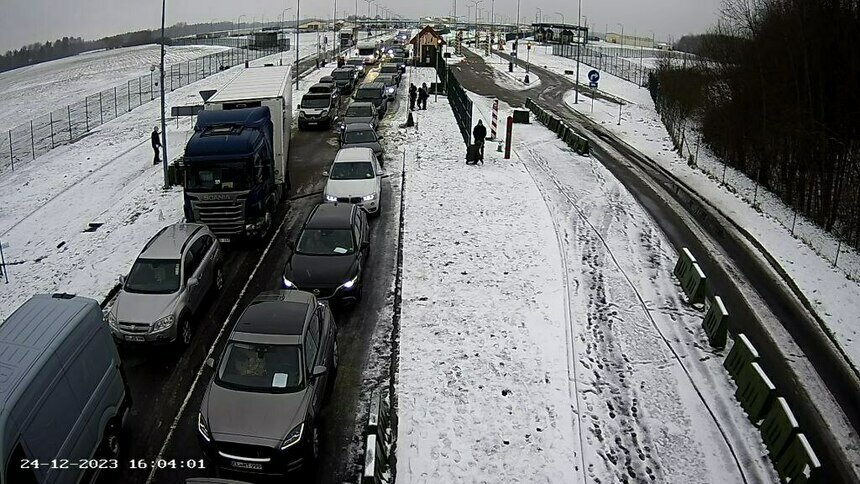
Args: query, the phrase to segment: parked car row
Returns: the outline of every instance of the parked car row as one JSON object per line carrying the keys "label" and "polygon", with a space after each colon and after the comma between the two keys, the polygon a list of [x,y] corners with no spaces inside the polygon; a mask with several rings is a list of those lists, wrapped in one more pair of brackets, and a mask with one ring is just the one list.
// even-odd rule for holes
{"label": "parked car row", "polygon": [[[144,245],[127,274],[120,276],[116,298],[104,311],[95,300],[66,294],[35,295],[10,315],[0,328],[0,351],[7,373],[0,383],[0,424],[4,429],[0,460],[0,482],[85,482],[96,470],[73,469],[21,463],[119,457],[122,425],[132,401],[117,345],[174,345],[182,350],[194,342],[194,323],[207,298],[222,292],[225,282],[222,211],[244,213],[244,206],[233,203],[234,193],[266,177],[278,180],[278,194],[285,181],[290,119],[288,68],[276,72],[247,70],[232,91],[225,86],[212,100],[186,149],[184,192],[187,221],[163,227]],[[240,315],[219,355],[205,361],[213,373],[203,397],[196,419],[198,440],[210,467],[255,474],[286,474],[318,459],[320,446],[320,413],[332,388],[338,366],[337,325],[329,305],[361,302],[371,248],[369,216],[382,213],[382,148],[377,129],[399,82],[399,67],[382,64],[385,80],[357,86],[365,71],[363,60],[361,66],[341,66],[308,90],[299,107],[299,128],[333,124],[340,108],[341,96],[350,93],[354,96],[339,137],[341,147],[327,171],[323,200],[310,213],[295,240],[287,242],[290,253],[283,270],[282,288],[257,295]],[[227,227],[252,233],[267,231],[277,200],[251,199],[249,203],[260,205],[261,221]],[[267,157],[268,165],[223,162],[201,168],[193,164],[230,146],[229,156]],[[274,94],[240,94],[245,85],[259,85],[262,78],[278,79]]]}

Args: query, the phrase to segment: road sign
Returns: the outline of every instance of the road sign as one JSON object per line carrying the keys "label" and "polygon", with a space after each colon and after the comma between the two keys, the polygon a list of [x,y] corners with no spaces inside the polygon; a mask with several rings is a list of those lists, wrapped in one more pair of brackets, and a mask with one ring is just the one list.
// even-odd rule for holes
{"label": "road sign", "polygon": [[600,77],[600,75],[598,71],[593,69],[588,73],[588,77],[591,82],[592,83],[596,85]]}
{"label": "road sign", "polygon": [[589,87],[592,88],[596,88],[598,87],[598,83],[593,81],[592,80],[589,84]]}

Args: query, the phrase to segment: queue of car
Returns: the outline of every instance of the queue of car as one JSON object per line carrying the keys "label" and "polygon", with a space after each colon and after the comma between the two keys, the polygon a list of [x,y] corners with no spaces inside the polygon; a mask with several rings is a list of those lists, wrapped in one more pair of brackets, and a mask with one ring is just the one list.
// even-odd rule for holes
{"label": "queue of car", "polygon": [[[288,241],[290,252],[281,276],[281,289],[259,293],[240,315],[221,352],[204,363],[213,371],[196,418],[198,441],[211,467],[252,474],[286,474],[318,459],[320,446],[320,413],[331,390],[338,366],[337,327],[330,304],[361,302],[371,248],[369,217],[382,213],[382,147],[377,129],[392,97],[385,89],[398,86],[391,66],[399,72],[398,64],[383,64],[380,70],[389,73],[384,82],[357,83],[366,75],[365,58],[338,68],[307,91],[298,107],[300,130],[316,125],[330,127],[336,120],[343,94],[351,94],[354,102],[348,108],[338,137],[341,147],[327,171],[323,199],[309,214],[295,241]],[[225,252],[217,236],[204,224],[179,222],[160,229],[143,247],[127,274],[119,277],[115,300],[103,311],[96,301],[68,294],[36,295],[20,307],[0,327],[0,351],[20,355],[0,384],[3,402],[0,423],[7,431],[1,443],[0,482],[79,482],[74,471],[20,467],[11,463],[40,457],[61,456],[71,459],[116,458],[120,455],[121,430],[132,401],[117,346],[146,345],[172,345],[184,350],[193,342],[194,323],[207,297],[217,296],[225,285]]]}

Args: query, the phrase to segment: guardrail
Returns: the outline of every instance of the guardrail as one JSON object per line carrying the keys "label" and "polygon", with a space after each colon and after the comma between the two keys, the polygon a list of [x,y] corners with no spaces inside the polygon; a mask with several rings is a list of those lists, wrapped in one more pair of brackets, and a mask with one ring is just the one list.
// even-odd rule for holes
{"label": "guardrail", "polygon": [[8,274],[4,257],[2,245],[2,240],[0,240],[0,278],[3,278],[5,281],[5,283],[8,283]]}
{"label": "guardrail", "polygon": [[391,428],[390,409],[388,403],[379,390],[374,390],[371,394],[368,421],[366,429],[364,469],[359,481],[362,484],[379,484],[392,482],[390,459],[393,439]]}
{"label": "guardrail", "polygon": [[[759,352],[742,332],[737,332],[733,338],[733,344],[723,363],[724,367],[737,386],[735,396],[751,422],[760,430],[762,438],[768,450],[769,456],[783,482],[816,482],[823,473],[821,463],[801,429],[785,398],[779,395],[777,388],[763,368]],[[707,295],[707,279],[693,254],[687,248],[683,248],[673,271],[690,303],[696,307],[699,301],[704,301],[704,318],[702,324],[711,346],[717,348],[725,347],[727,340],[729,312],[718,295]]]}
{"label": "guardrail", "polygon": [[525,105],[528,109],[534,113],[536,118],[549,129],[557,134],[559,138],[579,154],[585,156],[590,152],[588,140],[577,133],[575,129],[571,127],[562,120],[554,116],[553,114],[539,106],[531,99],[527,97]]}

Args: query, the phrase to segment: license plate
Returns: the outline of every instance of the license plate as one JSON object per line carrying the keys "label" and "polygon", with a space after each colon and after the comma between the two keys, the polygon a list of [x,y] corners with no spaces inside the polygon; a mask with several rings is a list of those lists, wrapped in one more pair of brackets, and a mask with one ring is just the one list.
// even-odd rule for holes
{"label": "license plate", "polygon": [[125,337],[127,341],[136,342],[144,342],[145,340],[144,336],[129,335]]}
{"label": "license plate", "polygon": [[221,243],[229,243],[230,241],[230,239],[228,238],[218,238],[218,241]]}
{"label": "license plate", "polygon": [[236,468],[256,470],[262,470],[263,468],[262,464],[258,463],[243,462],[237,461],[231,461],[231,466]]}

